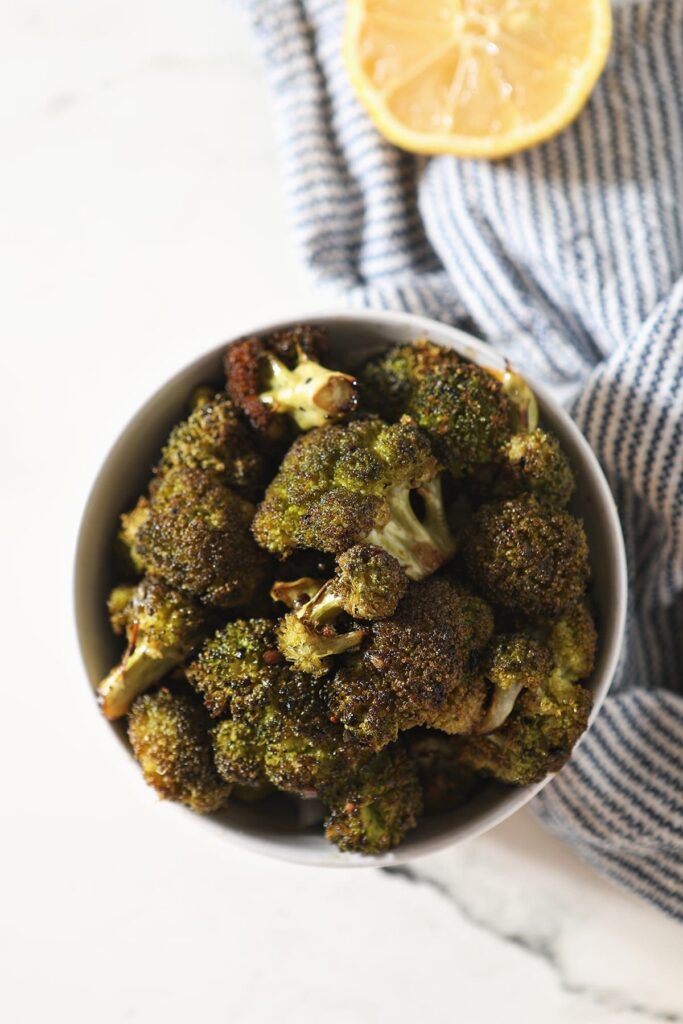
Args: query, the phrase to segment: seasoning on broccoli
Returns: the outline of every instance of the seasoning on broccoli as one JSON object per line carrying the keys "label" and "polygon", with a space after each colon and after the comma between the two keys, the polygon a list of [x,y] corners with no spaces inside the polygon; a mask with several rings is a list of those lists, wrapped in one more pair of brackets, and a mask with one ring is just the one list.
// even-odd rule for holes
{"label": "seasoning on broccoli", "polygon": [[209,623],[207,611],[187,595],[171,588],[158,579],[145,578],[135,587],[116,587],[109,597],[109,613],[115,633],[125,633],[128,645],[119,664],[112,669],[99,685],[97,690],[102,710],[107,718],[116,719],[125,714],[136,697],[160,681],[167,673],[180,664],[200,640]]}
{"label": "seasoning on broccoli", "polygon": [[518,498],[482,506],[475,513],[463,537],[462,550],[471,581],[482,594],[495,605],[513,612],[523,613],[533,618],[555,615],[577,600],[584,593],[589,577],[588,547],[582,524],[565,511],[544,507],[531,495],[525,495]]}
{"label": "seasoning on broccoli", "polygon": [[161,577],[170,585],[194,595],[207,605],[226,608],[243,604],[252,599],[264,578],[266,559],[254,542],[249,532],[254,506],[224,485],[215,475],[196,468],[178,467],[168,470],[154,486],[149,515],[136,532],[135,548],[148,573]]}
{"label": "seasoning on broccoli", "polygon": [[538,428],[531,433],[514,434],[501,449],[501,466],[495,486],[496,494],[500,497],[515,497],[524,493],[531,493],[541,502],[560,508],[568,503],[574,488],[573,473],[556,437]]}
{"label": "seasoning on broccoli", "polygon": [[422,811],[422,791],[416,766],[401,743],[397,742],[376,754],[357,771],[338,781],[331,792],[324,797],[329,809],[325,824],[325,836],[342,851],[362,853],[368,855],[379,854],[399,844],[409,830],[415,826]]}
{"label": "seasoning on broccoli", "polygon": [[512,408],[499,381],[476,365],[463,359],[452,350],[421,340],[411,344],[398,346],[367,363],[360,374],[363,397],[367,405],[386,419],[395,420],[408,414],[428,436],[438,458],[456,478],[471,472],[480,465],[493,461],[499,449],[512,432]]}
{"label": "seasoning on broccoli", "polygon": [[243,700],[258,688],[263,688],[276,678],[283,659],[278,650],[274,622],[262,619],[244,620],[240,619],[226,624],[204,643],[196,658],[187,668],[187,678],[199,694],[212,718],[233,713],[232,700]]}
{"label": "seasoning on broccoli", "polygon": [[304,431],[346,418],[355,411],[357,404],[357,387],[355,379],[348,374],[326,368],[321,362],[327,351],[327,337],[319,328],[305,326],[274,333],[266,338],[250,338],[231,344],[226,352],[225,363],[228,393],[256,430],[269,440],[276,441],[287,436],[290,416],[299,429]]}
{"label": "seasoning on broccoli", "polygon": [[199,469],[217,476],[226,485],[248,499],[257,498],[267,482],[268,466],[264,456],[258,452],[249,430],[240,420],[233,404],[226,394],[218,392],[209,399],[205,396],[188,418],[174,427],[163,450],[157,473],[162,476],[170,470],[180,467]]}
{"label": "seasoning on broccoli", "polygon": [[479,784],[479,780],[475,772],[461,763],[458,754],[459,742],[456,738],[432,729],[418,728],[405,733],[405,743],[409,753],[416,764],[423,793],[424,811],[428,814],[439,814],[453,810],[468,800],[473,794]]}
{"label": "seasoning on broccoli", "polygon": [[467,672],[471,652],[472,629],[467,621],[472,609],[465,611],[458,588],[447,579],[433,578],[411,586],[391,619],[372,623],[363,650],[349,655],[327,686],[331,713],[344,725],[347,735],[377,751],[396,738],[399,731],[430,722],[442,712],[448,712],[450,732],[464,732],[472,728],[482,714],[486,688]]}
{"label": "seasoning on broccoli", "polygon": [[372,620],[391,617],[407,587],[407,578],[396,559],[381,548],[367,544],[355,546],[338,557],[335,577],[321,585],[316,580],[304,579],[290,583],[276,583],[270,592],[273,598],[284,602],[294,610],[284,616],[278,627],[278,645],[285,658],[299,669],[317,676],[325,673],[331,666],[329,658],[360,646],[366,631],[361,627],[338,632],[334,624],[344,614],[356,619]]}
{"label": "seasoning on broccoli", "polygon": [[136,758],[141,766],[145,780],[161,797],[182,803],[199,813],[209,813],[220,809],[227,803],[231,787],[220,778],[214,766],[208,732],[209,719],[201,705],[189,696],[172,693],[164,688],[158,691],[138,697],[133,705],[128,721],[128,735]]}
{"label": "seasoning on broccoli", "polygon": [[251,722],[229,719],[219,723],[210,731],[215,765],[219,775],[227,782],[245,787],[260,787],[268,782],[263,763],[263,750],[256,727]]}
{"label": "seasoning on broccoli", "polygon": [[[252,529],[259,544],[271,552],[286,555],[299,546],[338,554],[361,542],[377,545],[395,557],[410,579],[420,579],[433,572],[454,553],[454,542],[448,527],[442,501],[439,464],[435,461],[426,437],[413,423],[406,421],[390,426],[375,418],[315,430],[298,438],[289,450],[256,513]],[[422,506],[416,513],[413,502]]]}

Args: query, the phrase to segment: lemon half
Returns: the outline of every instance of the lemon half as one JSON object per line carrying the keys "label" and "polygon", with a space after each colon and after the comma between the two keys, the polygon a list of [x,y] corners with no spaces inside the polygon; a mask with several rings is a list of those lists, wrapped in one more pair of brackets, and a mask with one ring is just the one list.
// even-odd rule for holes
{"label": "lemon half", "polygon": [[348,0],[343,53],[353,86],[379,131],[393,143],[414,153],[501,158],[547,139],[565,128],[582,109],[605,65],[611,41],[612,21],[609,0]]}

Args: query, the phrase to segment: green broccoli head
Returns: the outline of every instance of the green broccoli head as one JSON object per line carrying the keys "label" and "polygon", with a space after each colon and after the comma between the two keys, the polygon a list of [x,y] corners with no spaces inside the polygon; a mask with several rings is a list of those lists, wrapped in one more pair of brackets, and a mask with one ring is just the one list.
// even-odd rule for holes
{"label": "green broccoli head", "polygon": [[248,429],[241,421],[233,404],[226,394],[218,392],[209,399],[203,398],[188,418],[173,428],[156,471],[162,476],[170,470],[182,467],[201,470],[216,475],[228,487],[249,499],[258,498],[267,480],[269,467],[262,454],[258,452]]}
{"label": "green broccoli head", "polygon": [[581,523],[565,511],[544,507],[534,496],[527,495],[510,500],[481,506],[474,515],[463,537],[463,554],[470,578],[477,589],[495,605],[513,612],[523,613],[532,618],[555,615],[571,605],[584,593],[589,576],[588,546]]}
{"label": "green broccoli head", "polygon": [[355,411],[357,404],[357,385],[353,376],[326,368],[321,361],[327,350],[327,337],[321,329],[311,326],[303,326],[275,333],[265,338],[255,337],[232,343],[226,352],[225,363],[228,393],[263,438],[277,442],[287,439],[291,420],[304,431],[346,418]]}
{"label": "green broccoli head", "polygon": [[297,668],[317,676],[331,670],[333,657],[360,646],[366,631],[360,626],[339,633],[333,624],[344,614],[359,619],[379,619],[392,615],[407,587],[407,578],[396,559],[380,548],[370,545],[357,545],[338,557],[338,567],[334,578],[321,585],[318,581],[306,578],[288,583],[275,583],[270,595],[294,609],[282,619],[278,628],[278,645],[285,658]]}
{"label": "green broccoli head", "polygon": [[529,433],[514,434],[501,449],[501,466],[495,487],[497,496],[507,498],[530,492],[541,502],[560,508],[568,503],[574,488],[573,473],[556,437],[540,429]]}
{"label": "green broccoli head", "polygon": [[542,780],[549,773],[558,771],[568,760],[575,744],[587,727],[592,705],[591,693],[577,684],[563,684],[560,688],[552,683],[541,689],[524,689],[518,698],[512,712],[501,728],[486,734],[463,737],[460,741],[459,756],[461,763],[479,773],[514,785],[528,785]]}
{"label": "green broccoli head", "polygon": [[137,540],[139,532],[149,519],[150,511],[149,499],[145,496],[141,496],[131,510],[122,514],[120,518],[120,527],[117,535],[115,554],[122,570],[122,575],[143,576],[146,570],[145,562],[137,547]]}
{"label": "green broccoli head", "polygon": [[471,679],[467,669],[471,652],[471,634],[458,588],[447,579],[434,577],[417,584],[412,584],[393,617],[370,624],[368,639],[362,651],[349,655],[328,685],[330,711],[344,725],[347,735],[377,751],[396,738],[399,731],[423,724],[449,709],[452,731],[471,729],[472,718],[481,715],[485,689]]}
{"label": "green broccoli head", "polygon": [[374,756],[354,772],[338,780],[324,798],[329,810],[325,825],[325,836],[342,851],[368,854],[380,854],[398,845],[409,830],[415,826],[422,811],[422,791],[416,766],[401,743],[397,742]]}
{"label": "green broccoli head", "polygon": [[249,721],[229,719],[221,722],[212,729],[210,733],[215,766],[220,777],[227,782],[244,787],[262,787],[268,782],[264,767],[264,751],[257,728]]}
{"label": "green broccoli head", "polygon": [[111,619],[116,632],[125,632],[128,645],[121,660],[99,684],[97,692],[103,712],[108,719],[115,719],[126,713],[135,697],[158,682],[172,669],[181,663],[210,627],[211,621],[207,610],[185,593],[172,589],[159,579],[146,577],[136,587],[116,587],[108,601]]}
{"label": "green broccoli head", "polygon": [[549,632],[547,643],[554,660],[556,679],[571,683],[586,679],[593,670],[597,643],[597,634],[592,617],[585,603],[580,601],[566,610],[564,614],[549,624]]}
{"label": "green broccoli head", "polygon": [[511,406],[499,381],[478,366],[461,358],[454,351],[420,339],[413,344],[398,346],[366,364],[360,375],[364,398],[368,405],[387,419],[394,420],[405,414],[411,417],[428,436],[438,458],[454,476],[460,477],[482,464],[491,462],[501,446],[511,433]]}
{"label": "green broccoli head", "polygon": [[217,773],[213,763],[209,732],[209,718],[199,703],[185,695],[173,694],[166,688],[138,697],[131,710],[128,722],[128,735],[135,756],[141,766],[145,780],[161,797],[182,803],[200,813],[214,812],[226,805],[231,789]]}
{"label": "green broccoli head", "polygon": [[[286,555],[299,546],[338,554],[363,541],[380,547],[395,557],[408,576],[417,580],[432,572],[453,553],[454,545],[446,520],[440,493],[439,466],[423,433],[410,421],[388,426],[376,418],[315,430],[299,438],[288,451],[254,518],[253,531],[258,543],[273,553]],[[422,504],[421,516],[414,510],[413,500]]]}
{"label": "green broccoli head", "polygon": [[473,794],[479,783],[476,773],[470,768],[462,764],[459,758],[459,741],[453,737],[432,729],[418,728],[405,733],[404,740],[409,753],[417,767],[422,788],[425,813],[430,814],[444,813],[453,810],[468,800]]}
{"label": "green broccoli head", "polygon": [[254,506],[225,486],[215,475],[195,468],[179,467],[167,471],[155,485],[149,516],[137,532],[136,548],[149,573],[161,577],[172,586],[193,594],[205,604],[220,607],[231,607],[245,603],[252,599],[265,576],[266,562],[263,552],[255,545],[249,531]]}
{"label": "green broccoli head", "polygon": [[483,733],[491,732],[499,728],[511,714],[518,696],[524,688],[539,689],[547,685],[554,666],[553,656],[548,648],[532,635],[519,634],[502,634],[494,638],[487,651],[481,668],[483,675],[493,688],[488,708],[476,731]]}
{"label": "green broccoli head", "polygon": [[278,649],[274,622],[262,619],[230,621],[204,643],[197,657],[187,668],[187,678],[200,696],[212,717],[219,717],[236,712],[238,703],[246,701],[250,694],[270,684],[280,674],[283,659]]}

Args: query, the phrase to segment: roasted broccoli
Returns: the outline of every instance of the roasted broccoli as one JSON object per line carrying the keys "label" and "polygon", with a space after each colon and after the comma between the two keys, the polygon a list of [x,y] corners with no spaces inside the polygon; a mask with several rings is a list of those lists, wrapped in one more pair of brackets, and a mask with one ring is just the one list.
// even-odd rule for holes
{"label": "roasted broccoli", "polygon": [[268,782],[263,763],[263,747],[256,727],[248,721],[230,719],[221,722],[210,731],[215,765],[220,776],[227,782],[246,787],[262,786]]}
{"label": "roasted broccoli", "polygon": [[512,409],[500,383],[490,374],[476,365],[463,359],[452,350],[422,340],[394,348],[367,363],[360,374],[363,397],[368,406],[386,419],[395,420],[407,413],[428,436],[438,458],[455,477],[461,477],[481,464],[493,461],[498,450],[511,433]]}
{"label": "roasted broccoli", "polygon": [[200,813],[212,812],[220,809],[227,803],[231,787],[219,776],[214,767],[208,731],[209,719],[201,705],[189,696],[176,694],[164,688],[158,691],[138,697],[133,705],[128,721],[128,733],[134,754],[141,766],[145,781],[157,791],[161,797],[180,802]]}
{"label": "roasted broccoli", "polygon": [[555,672],[560,679],[570,683],[586,679],[593,670],[597,643],[597,634],[592,617],[585,603],[579,602],[573,605],[560,617],[549,623],[547,643],[554,660]]}
{"label": "roasted broccoli", "polygon": [[330,669],[330,657],[360,646],[365,634],[364,628],[355,628],[339,633],[333,625],[343,613],[357,619],[379,619],[391,616],[407,587],[407,578],[396,559],[381,548],[370,545],[357,545],[337,558],[338,567],[334,578],[321,585],[318,581],[307,579],[286,583],[275,583],[270,595],[295,609],[283,617],[278,627],[278,645],[286,659],[302,671],[320,676]]}
{"label": "roasted broccoli", "polygon": [[170,470],[180,467],[199,469],[217,476],[226,485],[248,499],[253,499],[259,496],[268,478],[268,465],[263,455],[258,452],[248,429],[240,420],[233,404],[225,393],[216,393],[209,400],[204,396],[188,418],[177,425],[171,432],[156,472],[162,476]]}
{"label": "roasted broccoli", "polygon": [[582,524],[565,511],[544,507],[531,495],[525,495],[515,499],[481,506],[474,515],[463,537],[462,548],[464,559],[473,585],[494,605],[535,618],[557,614],[574,602],[584,593],[589,577],[588,547]]}
{"label": "roasted broccoli", "polygon": [[448,716],[449,729],[453,732],[470,730],[481,715],[487,688],[468,673],[473,631],[470,622],[471,608],[465,608],[458,588],[445,578],[433,578],[411,586],[392,618],[370,624],[368,638],[362,651],[349,655],[327,686],[331,713],[343,724],[348,735],[377,751],[396,738],[399,731],[434,721],[441,713]]}
{"label": "roasted broccoli", "polygon": [[477,727],[477,732],[486,733],[499,728],[509,716],[521,691],[526,687],[534,689],[543,687],[547,683],[554,666],[553,656],[548,648],[532,635],[519,634],[502,634],[496,637],[487,650],[482,669],[483,676],[493,687],[490,704],[484,717]]}
{"label": "roasted broccoli", "polygon": [[115,633],[125,633],[128,645],[120,662],[100,683],[97,690],[102,709],[107,718],[115,719],[126,713],[137,696],[157,683],[172,669],[183,661],[210,626],[210,620],[206,610],[189,596],[169,587],[159,579],[145,578],[135,587],[124,586],[115,588],[109,597],[109,613]]}
{"label": "roasted broccoli", "polygon": [[514,434],[501,449],[501,466],[495,485],[495,491],[498,497],[515,497],[524,493],[531,493],[541,502],[561,508],[568,503],[574,488],[574,480],[571,468],[555,437],[539,428],[531,433]]}
{"label": "roasted broccoli", "polygon": [[141,496],[131,510],[122,514],[120,518],[120,527],[117,535],[115,553],[121,565],[122,575],[133,575],[140,576],[144,575],[146,569],[144,560],[137,547],[137,538],[139,532],[149,519],[150,509],[150,504],[147,496]]}
{"label": "roasted broccoli", "polygon": [[187,676],[191,684],[201,696],[208,711],[214,718],[234,713],[232,702],[245,701],[257,688],[262,688],[277,678],[283,659],[277,647],[276,622],[260,619],[230,621],[204,643],[197,657],[187,668]]}
{"label": "roasted broccoli", "polygon": [[459,742],[456,738],[432,729],[418,728],[406,733],[404,739],[409,753],[417,767],[422,788],[425,814],[443,813],[455,809],[472,796],[479,782],[477,775],[472,769],[462,764],[458,756]]}
{"label": "roasted broccoli", "polygon": [[397,845],[409,830],[415,826],[422,811],[422,791],[416,767],[400,741],[377,753],[359,769],[345,777],[341,777],[323,798],[330,809],[325,824],[325,836],[343,851],[367,854],[379,854]]}
{"label": "roasted broccoli", "polygon": [[[286,555],[299,546],[337,553],[363,542],[379,546],[395,557],[411,579],[420,579],[428,575],[453,554],[454,544],[446,520],[441,497],[439,468],[424,434],[410,421],[388,426],[374,418],[315,430],[299,438],[287,453],[254,518],[253,531],[258,543],[271,552]],[[418,514],[413,506],[413,501],[422,506]]]}
{"label": "roasted broccoli", "polygon": [[266,338],[250,338],[231,344],[226,352],[225,365],[228,392],[235,403],[246,415],[254,428],[267,439],[278,440],[288,435],[288,416],[304,431],[348,417],[357,407],[357,385],[353,376],[326,368],[321,362],[327,348],[327,337],[319,328],[304,326],[276,333]]}
{"label": "roasted broccoli", "polygon": [[231,607],[249,602],[265,577],[266,559],[251,537],[249,530],[253,513],[253,506],[221,482],[215,475],[196,468],[179,467],[168,470],[155,485],[148,516],[135,534],[135,548],[148,573],[161,577],[170,585],[194,595],[206,604],[218,607]]}

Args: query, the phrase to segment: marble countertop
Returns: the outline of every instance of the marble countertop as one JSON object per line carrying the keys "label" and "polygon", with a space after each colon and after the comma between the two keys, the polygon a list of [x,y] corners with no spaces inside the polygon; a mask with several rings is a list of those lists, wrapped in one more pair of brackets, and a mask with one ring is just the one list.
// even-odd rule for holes
{"label": "marble countertop", "polygon": [[320,305],[299,272],[288,236],[267,99],[241,20],[217,0],[5,0],[0,11],[0,240],[3,479],[2,517],[4,718],[0,951],[0,1018],[10,1024],[103,1024],[201,1021],[206,1024],[405,1022],[429,1018],[479,1024],[636,1024],[683,1021],[683,929],[598,877],[523,812],[483,837],[401,869],[350,873],[297,868],[248,856],[147,792],[95,713],[76,653],[69,597],[73,540],[84,498],[102,456],[124,422],[157,384],[200,351],[256,322]]}

